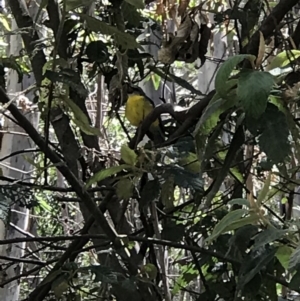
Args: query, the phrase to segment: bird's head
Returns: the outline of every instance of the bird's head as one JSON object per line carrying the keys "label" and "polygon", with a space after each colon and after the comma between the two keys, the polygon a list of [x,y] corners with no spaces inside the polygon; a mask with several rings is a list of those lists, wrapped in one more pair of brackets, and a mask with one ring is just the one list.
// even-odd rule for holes
{"label": "bird's head", "polygon": [[128,96],[131,95],[144,95],[144,93],[142,89],[139,87],[128,83],[126,84],[127,86],[127,92]]}

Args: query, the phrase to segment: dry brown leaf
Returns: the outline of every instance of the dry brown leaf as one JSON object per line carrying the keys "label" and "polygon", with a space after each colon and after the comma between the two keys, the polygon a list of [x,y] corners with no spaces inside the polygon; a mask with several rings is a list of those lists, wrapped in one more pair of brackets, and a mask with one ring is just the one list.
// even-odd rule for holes
{"label": "dry brown leaf", "polygon": [[172,48],[162,48],[158,50],[158,60],[164,64],[172,64],[175,60],[175,54]]}
{"label": "dry brown leaf", "polygon": [[186,39],[190,34],[193,24],[191,17],[188,15],[186,15],[186,16],[182,21],[178,29],[176,37],[179,38]]}
{"label": "dry brown leaf", "polygon": [[262,63],[264,57],[265,51],[265,40],[263,35],[261,31],[259,31],[260,36],[260,40],[258,53],[255,66],[257,68],[259,68]]}
{"label": "dry brown leaf", "polygon": [[177,9],[175,4],[170,6],[169,7],[169,15],[170,19],[176,22],[177,16]]}
{"label": "dry brown leaf", "polygon": [[162,16],[164,19],[165,13],[166,15],[165,7],[162,1],[158,3],[157,2],[156,9],[156,13],[158,16]]}
{"label": "dry brown leaf", "polygon": [[189,6],[190,0],[180,0],[178,10],[178,15],[179,17],[183,17],[183,16],[185,13],[188,6]]}

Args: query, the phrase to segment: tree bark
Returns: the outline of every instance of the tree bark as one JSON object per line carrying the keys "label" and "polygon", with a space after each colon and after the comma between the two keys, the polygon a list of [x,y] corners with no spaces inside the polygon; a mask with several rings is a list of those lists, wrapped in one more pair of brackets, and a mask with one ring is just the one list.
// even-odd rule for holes
{"label": "tree bark", "polygon": [[[6,118],[4,124],[4,130],[18,134],[5,133],[2,142],[2,147],[0,153],[1,158],[9,155],[14,152],[34,148],[34,144],[23,129],[12,121]],[[9,239],[22,236],[15,228],[18,228],[26,232],[29,220],[29,210],[14,200],[10,200],[11,206],[10,220],[6,222],[6,226],[2,220],[0,229],[1,235],[0,239]],[[3,175],[17,179],[31,181],[32,170],[33,166],[24,157],[24,153],[11,157],[1,162],[1,167]],[[35,81],[33,74],[29,77],[26,76],[21,83],[18,83],[18,75],[15,71],[11,70],[8,77],[7,91],[11,94],[11,98],[15,98],[16,94],[30,87]],[[34,97],[33,93],[27,93],[27,96],[23,95],[16,99],[23,112],[33,125],[37,128],[39,120],[39,112],[31,110],[29,99]],[[15,301],[19,300],[20,289],[20,285],[16,280],[0,289],[0,299],[4,301]],[[20,258],[24,255],[26,243],[19,243],[1,247],[1,255]],[[10,44],[9,55],[19,55],[22,48],[22,38],[18,35],[10,35]],[[2,271],[4,280],[14,277],[22,273],[23,263],[17,263],[10,266],[6,269]],[[18,29],[14,19],[12,25],[12,30]],[[33,153],[27,153],[28,158],[33,159]],[[15,227],[10,227],[10,223],[14,225]]]}

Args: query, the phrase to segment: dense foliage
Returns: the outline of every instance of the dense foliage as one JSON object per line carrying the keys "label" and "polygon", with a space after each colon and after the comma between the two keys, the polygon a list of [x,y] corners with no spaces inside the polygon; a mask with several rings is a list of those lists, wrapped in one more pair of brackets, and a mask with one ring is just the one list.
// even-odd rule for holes
{"label": "dense foliage", "polygon": [[[8,6],[2,16],[2,33],[11,33],[8,20],[15,19],[24,43],[25,50],[17,56],[1,56],[1,103],[18,125],[23,128],[38,147],[35,159],[35,182],[30,184],[1,177],[13,184],[1,186],[0,192],[5,204],[9,198],[30,208],[32,214],[51,223],[38,222],[38,236],[20,240],[37,241],[37,252],[43,261],[32,270],[27,268],[20,277],[26,300],[107,300],[278,300],[279,296],[286,297],[286,287],[292,292],[300,292],[299,222],[292,218],[293,203],[297,194],[299,161],[299,86],[300,29],[298,0],[267,1],[256,0],[208,1],[165,1],[119,0],[103,1],[55,0],[41,1],[36,15],[31,17],[21,0],[7,0]],[[20,82],[31,73],[36,79],[35,98],[30,100],[41,112],[41,123],[39,131],[33,127],[20,110],[9,99],[5,91],[8,68],[17,71]],[[129,85],[146,85],[150,83],[160,94],[160,99],[151,99],[157,105],[138,128],[131,126],[123,115]],[[214,37],[219,33],[225,34],[228,42],[227,52],[231,54],[226,60],[219,58],[220,65],[216,72],[214,90],[207,94],[194,83],[199,69],[213,60]],[[161,117],[166,141],[159,144],[143,140],[153,121]],[[35,289],[24,277],[38,272],[43,280]],[[66,188],[56,188],[57,169],[64,178]],[[34,254],[29,253],[23,264],[34,264]],[[3,207],[1,218],[7,215]],[[68,209],[68,216],[61,214]]]}

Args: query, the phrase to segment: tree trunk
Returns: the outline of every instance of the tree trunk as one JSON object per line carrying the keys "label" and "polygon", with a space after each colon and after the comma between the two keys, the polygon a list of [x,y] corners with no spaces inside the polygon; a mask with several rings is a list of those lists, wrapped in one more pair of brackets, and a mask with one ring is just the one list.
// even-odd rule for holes
{"label": "tree trunk", "polygon": [[[4,122],[4,130],[8,132],[3,135],[2,148],[0,152],[0,157],[2,158],[14,152],[35,148],[34,143],[30,140],[24,130],[10,120],[6,118]],[[0,230],[0,240],[5,239],[9,239],[23,236],[15,229],[27,230],[29,218],[29,211],[14,200],[10,200],[11,204],[11,212],[9,221],[1,221]],[[24,154],[12,156],[1,162],[1,167],[3,175],[8,177],[30,181],[32,176],[33,166],[24,158]],[[22,82],[18,84],[18,74],[14,71],[10,71],[7,86],[7,90],[11,98],[15,98],[17,94],[35,83],[33,74],[29,77],[25,76]],[[22,109],[23,113],[32,123],[37,128],[40,115],[36,112],[31,110],[29,99],[33,99],[33,93],[29,92],[25,97],[24,95],[17,97],[17,103]],[[19,300],[20,288],[20,282],[14,281],[0,289],[0,300],[5,301],[15,301]],[[1,247],[1,255],[21,258],[24,254],[26,243],[17,243]],[[3,269],[2,274],[4,281],[16,276],[22,273],[23,266],[20,262]],[[22,48],[22,38],[18,35],[11,35],[9,43],[9,55],[18,55]],[[31,159],[33,158],[33,153],[26,153],[25,155]],[[15,21],[12,22],[12,30],[17,28]],[[7,266],[2,263],[2,267]],[[15,226],[14,228],[10,224]]]}

